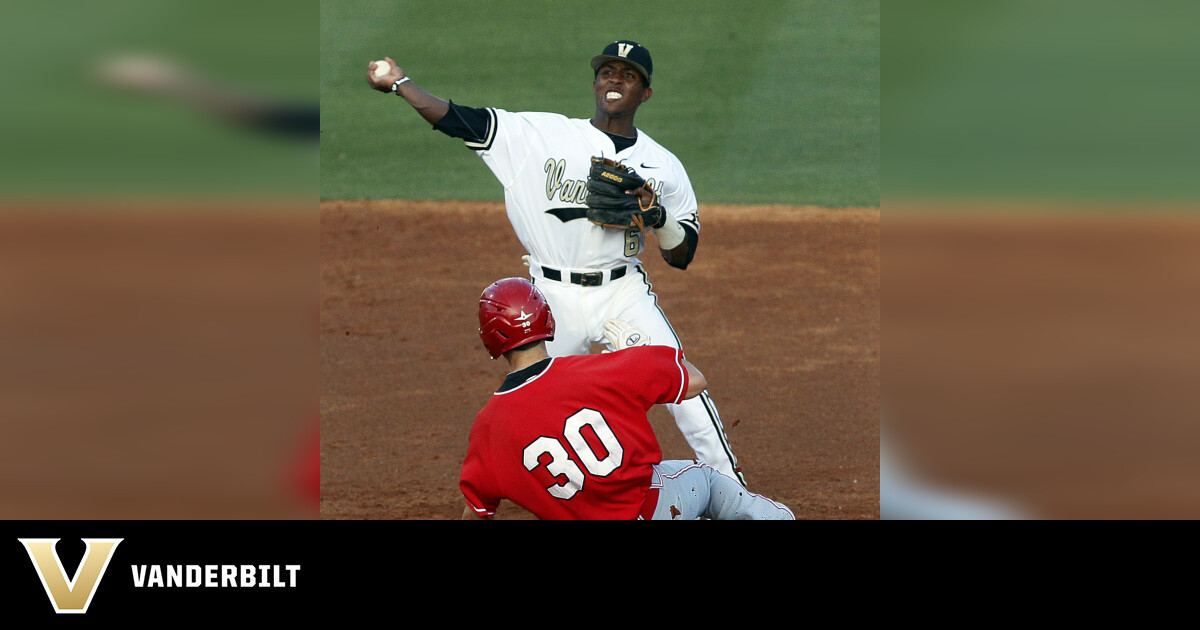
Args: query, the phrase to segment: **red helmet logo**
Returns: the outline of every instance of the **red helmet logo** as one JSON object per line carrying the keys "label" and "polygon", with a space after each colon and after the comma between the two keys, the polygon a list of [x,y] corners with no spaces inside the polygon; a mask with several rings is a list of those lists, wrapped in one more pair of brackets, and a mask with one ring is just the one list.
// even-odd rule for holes
{"label": "red helmet logo", "polygon": [[479,305],[479,335],[493,360],[508,351],[526,344],[543,339],[554,340],[555,323],[551,311],[544,297],[535,286],[523,278],[507,278],[496,282],[483,291]]}

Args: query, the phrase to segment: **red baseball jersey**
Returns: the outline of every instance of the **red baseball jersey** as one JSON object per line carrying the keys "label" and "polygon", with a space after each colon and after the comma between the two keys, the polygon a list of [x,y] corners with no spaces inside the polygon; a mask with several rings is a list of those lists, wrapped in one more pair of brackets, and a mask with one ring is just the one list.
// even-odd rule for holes
{"label": "red baseball jersey", "polygon": [[612,353],[560,357],[546,360],[512,374],[478,414],[470,432],[468,450],[461,472],[460,487],[470,507],[478,514],[492,518],[502,498],[513,501],[541,519],[633,519],[638,516],[651,481],[651,465],[661,462],[662,453],[646,413],[655,404],[681,402],[689,384],[681,350],[663,346],[643,346]]}

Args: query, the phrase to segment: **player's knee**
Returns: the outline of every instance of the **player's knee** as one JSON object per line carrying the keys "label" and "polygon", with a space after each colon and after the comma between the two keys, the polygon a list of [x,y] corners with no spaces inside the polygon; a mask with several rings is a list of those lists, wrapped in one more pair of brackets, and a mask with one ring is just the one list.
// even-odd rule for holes
{"label": "player's knee", "polygon": [[779,509],[770,520],[795,520],[794,512],[785,505],[778,503],[775,504]]}

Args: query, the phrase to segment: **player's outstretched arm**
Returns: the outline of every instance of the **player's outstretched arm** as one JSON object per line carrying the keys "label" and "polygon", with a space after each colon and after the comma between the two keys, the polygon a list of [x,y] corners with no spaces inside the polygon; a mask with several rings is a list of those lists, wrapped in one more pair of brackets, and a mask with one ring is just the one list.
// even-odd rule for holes
{"label": "player's outstretched arm", "polygon": [[689,381],[688,387],[684,395],[684,399],[690,399],[702,393],[707,387],[707,382],[704,376],[695,366],[684,358],[683,364],[688,373]]}
{"label": "player's outstretched arm", "polygon": [[[433,125],[443,118],[449,110],[449,102],[426,92],[410,79],[396,86],[395,92],[406,100],[426,121]],[[376,61],[369,62],[367,75],[368,81],[372,88],[382,92],[391,93],[396,82],[408,77],[391,57],[385,57],[383,61],[390,65],[388,71],[380,75],[375,74],[378,66]]]}
{"label": "player's outstretched arm", "polygon": [[[605,322],[603,336],[608,346],[601,354],[652,344],[650,336],[634,326],[622,320],[616,319],[610,319]],[[683,358],[682,363],[688,374],[688,386],[683,398],[688,399],[697,396],[707,388],[707,382],[704,376],[695,366]]]}

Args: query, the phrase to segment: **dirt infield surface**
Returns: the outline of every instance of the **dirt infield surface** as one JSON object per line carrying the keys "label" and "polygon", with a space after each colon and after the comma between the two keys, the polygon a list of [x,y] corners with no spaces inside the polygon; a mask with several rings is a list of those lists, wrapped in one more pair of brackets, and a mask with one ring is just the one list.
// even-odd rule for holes
{"label": "dirt infield surface", "polygon": [[882,380],[883,424],[889,453],[895,444],[913,471],[946,488],[1007,500],[1036,517],[1055,519],[1200,519],[1200,467],[1195,448],[1200,442],[1200,397],[1196,385],[1200,377],[1200,215],[1192,208],[992,204],[913,207],[890,205],[881,251],[888,270],[882,298],[887,326],[881,345],[887,361]]}
{"label": "dirt infield surface", "polygon": [[[702,234],[695,261],[685,272],[668,267],[654,251],[641,256],[661,305],[684,344],[689,359],[704,372],[750,489],[787,504],[799,519],[874,519],[879,517],[880,317],[879,210],[701,206]],[[505,365],[489,360],[477,336],[476,306],[479,293],[498,278],[527,275],[520,258],[525,252],[513,234],[501,203],[365,202],[330,201],[321,203],[321,516],[326,519],[459,519],[465,505],[457,484],[471,421],[506,374]],[[666,410],[654,408],[650,415],[666,459],[694,458]],[[512,503],[503,504],[497,519],[532,519],[532,515]]]}

